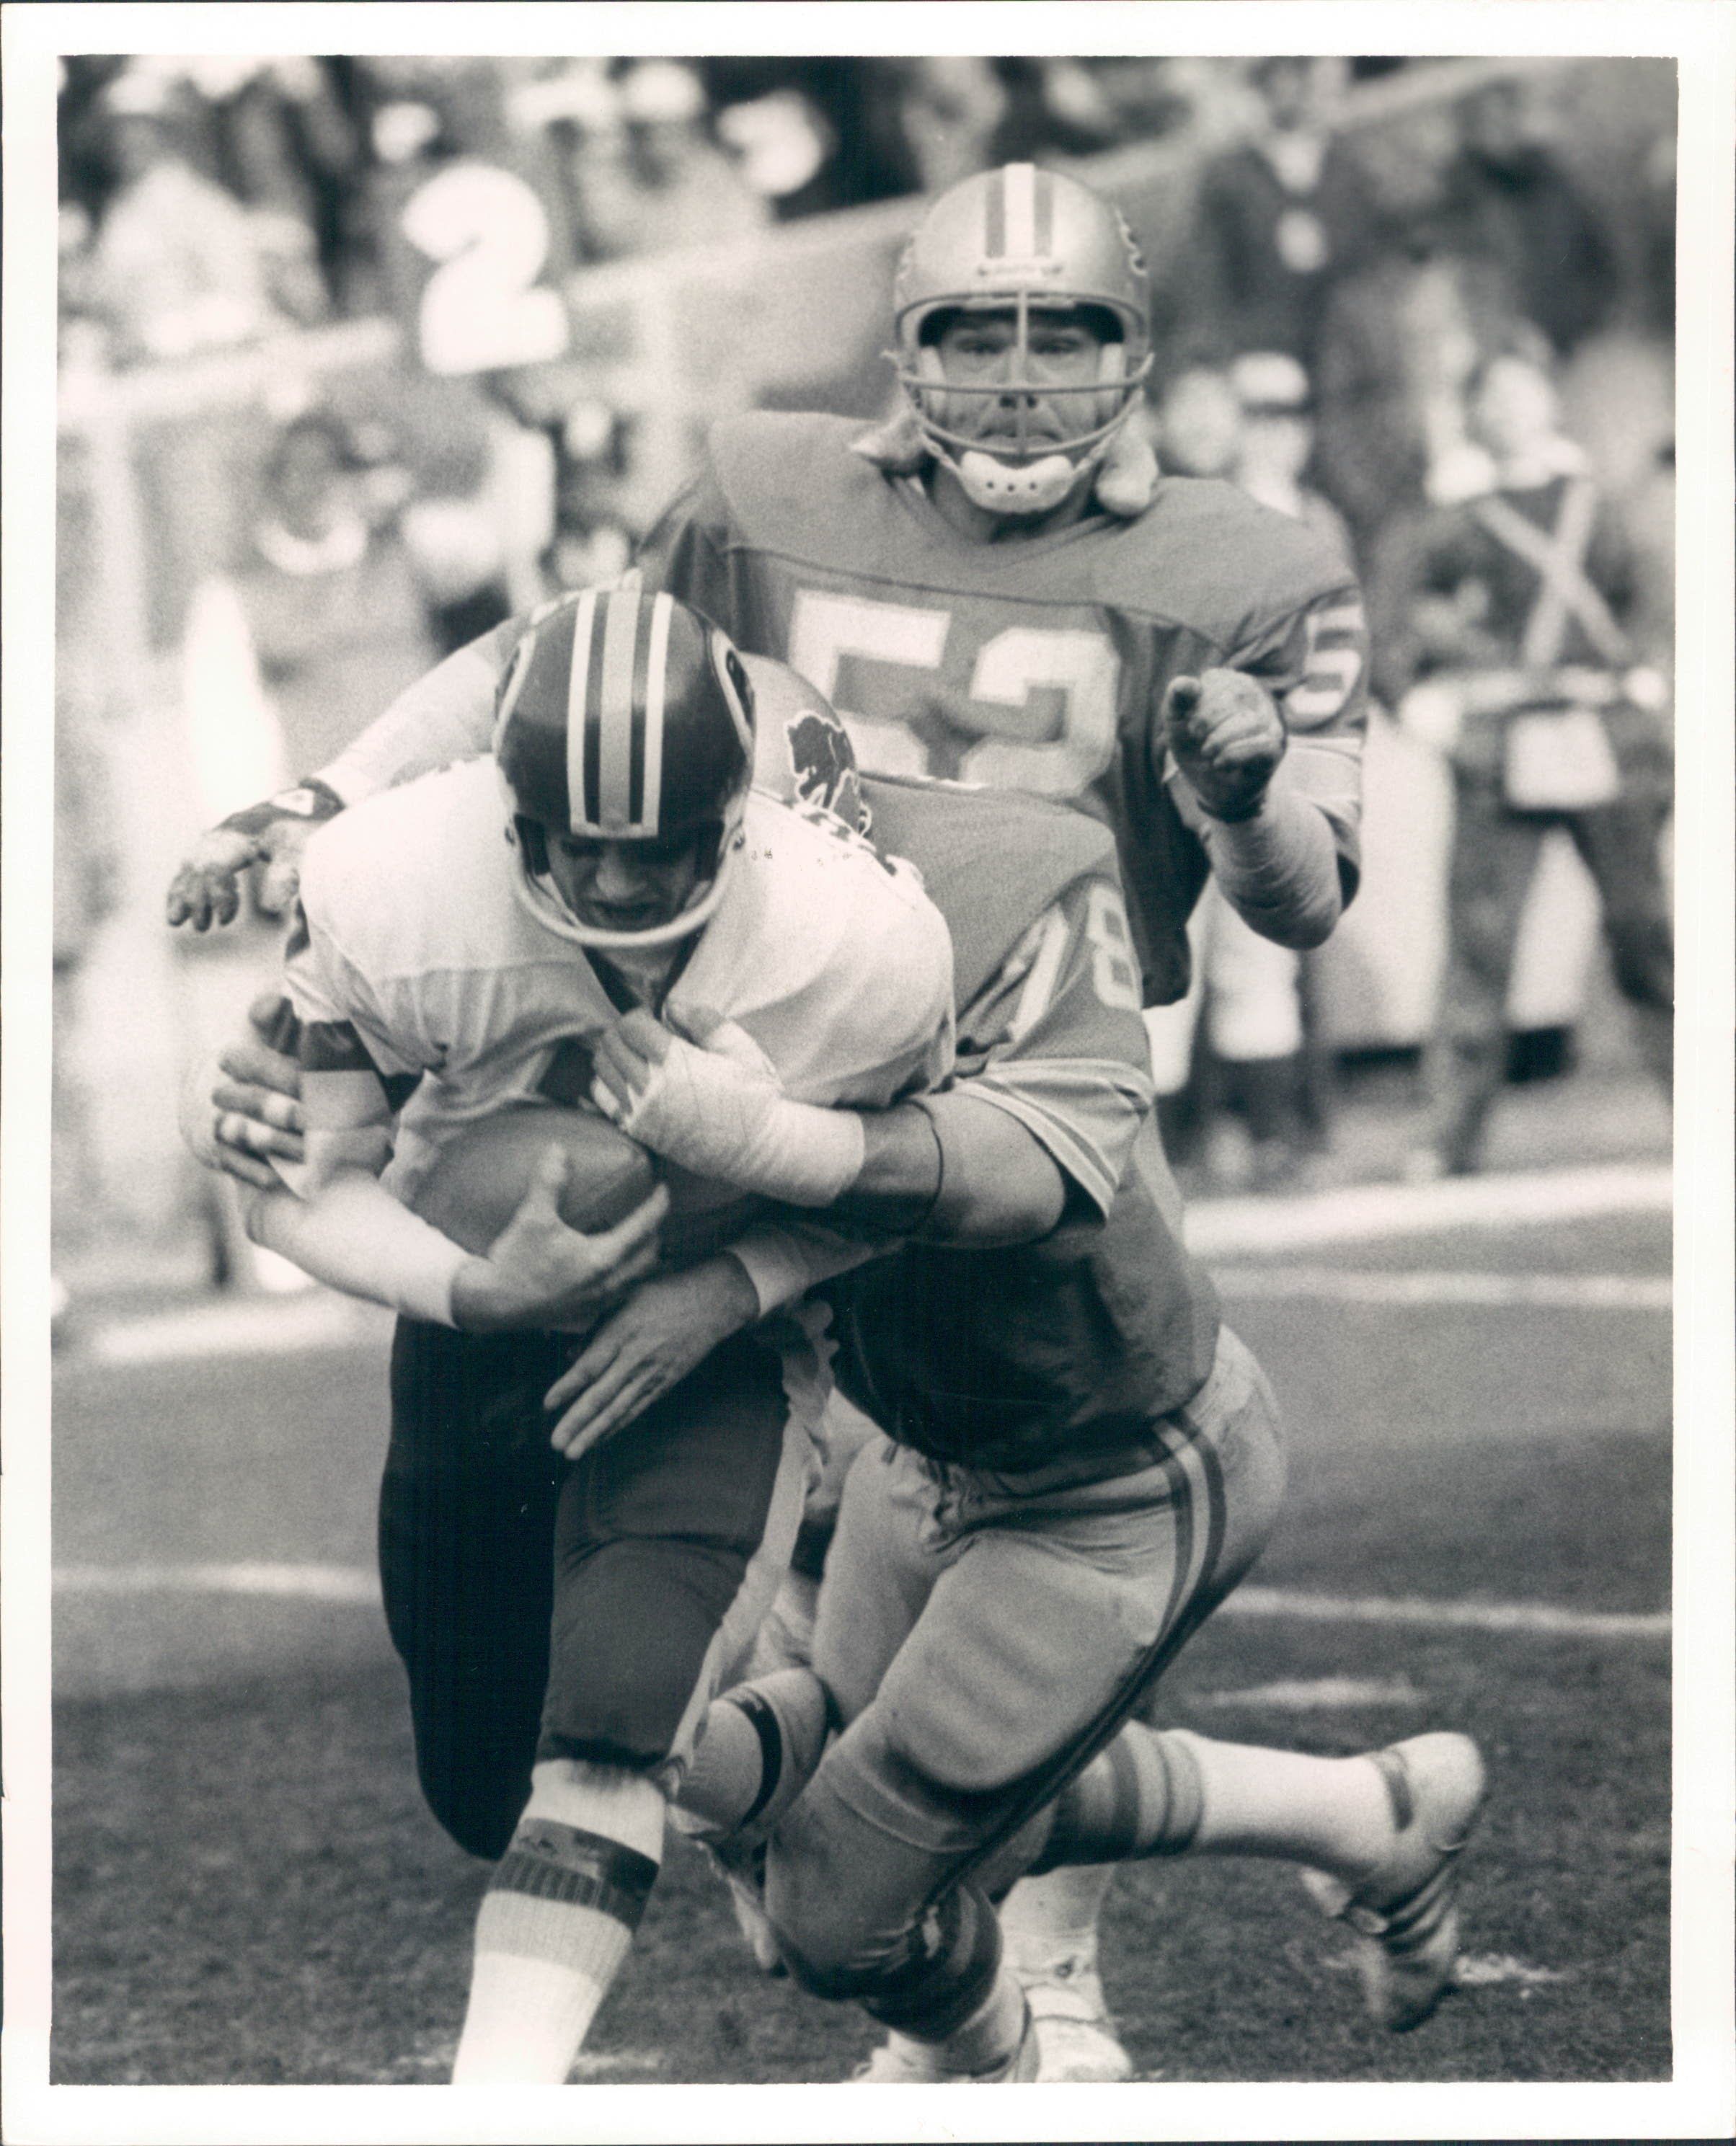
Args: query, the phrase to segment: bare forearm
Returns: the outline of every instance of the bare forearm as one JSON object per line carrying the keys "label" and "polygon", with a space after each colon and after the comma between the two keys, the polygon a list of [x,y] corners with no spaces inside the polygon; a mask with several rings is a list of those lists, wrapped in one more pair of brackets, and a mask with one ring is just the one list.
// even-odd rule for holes
{"label": "bare forearm", "polygon": [[987,1246],[1031,1241],[1056,1227],[1067,1201],[1067,1179],[1041,1143],[1015,1119],[959,1091],[864,1116],[865,1151],[863,1165],[854,1184],[831,1211],[840,1225],[915,1235],[927,1240]]}

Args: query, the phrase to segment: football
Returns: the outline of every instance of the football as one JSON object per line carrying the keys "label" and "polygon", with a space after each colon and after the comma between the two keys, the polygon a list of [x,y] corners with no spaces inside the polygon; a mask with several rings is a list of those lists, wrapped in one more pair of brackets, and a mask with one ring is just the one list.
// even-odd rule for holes
{"label": "football", "polygon": [[613,1226],[649,1196],[657,1180],[650,1155],[642,1146],[598,1115],[566,1106],[525,1105],[506,1110],[481,1121],[448,1143],[411,1200],[414,1210],[468,1252],[485,1255],[517,1208],[538,1160],[551,1143],[561,1145],[569,1159],[568,1180],[559,1204],[562,1218],[575,1229],[593,1233]]}

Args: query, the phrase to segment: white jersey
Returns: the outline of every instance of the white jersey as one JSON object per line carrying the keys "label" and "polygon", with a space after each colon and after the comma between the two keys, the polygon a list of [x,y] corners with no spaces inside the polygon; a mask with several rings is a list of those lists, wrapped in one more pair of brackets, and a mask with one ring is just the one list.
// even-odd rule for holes
{"label": "white jersey", "polygon": [[[457,1131],[506,1105],[534,1100],[588,1103],[591,1040],[620,1015],[586,951],[538,921],[520,897],[496,770],[491,759],[466,761],[367,800],[320,829],[301,868],[302,926],[292,938],[286,981],[302,1035],[302,1058],[312,1125],[380,1125],[382,1100],[417,1081],[399,1121],[387,1185],[407,1198],[436,1150]],[[953,977],[950,938],[912,866],[884,857],[831,814],[806,812],[751,793],[721,901],[668,991],[661,1016],[677,1030],[703,1013],[737,1021],[767,1055],[789,1096],[806,1102],[883,1107],[944,1077],[950,1065]]]}

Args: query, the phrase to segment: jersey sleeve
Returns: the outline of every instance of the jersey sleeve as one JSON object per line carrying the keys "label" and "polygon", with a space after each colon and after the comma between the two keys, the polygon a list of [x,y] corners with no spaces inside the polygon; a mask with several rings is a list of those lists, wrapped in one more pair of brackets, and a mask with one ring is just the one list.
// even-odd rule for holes
{"label": "jersey sleeve", "polygon": [[1364,601],[1354,581],[1347,581],[1259,631],[1226,657],[1228,666],[1255,676],[1274,696],[1290,734],[1286,761],[1291,788],[1323,813],[1330,827],[1346,900],[1359,876],[1359,834],[1369,641]]}
{"label": "jersey sleeve", "polygon": [[478,756],[489,749],[496,687],[526,618],[508,621],[452,654],[398,696],[381,716],[317,775],[347,806],[451,762]]}
{"label": "jersey sleeve", "polygon": [[284,982],[291,1014],[280,1035],[280,1046],[295,1056],[300,1070],[306,1130],[306,1163],[288,1183],[306,1196],[344,1170],[359,1169],[377,1176],[392,1156],[397,1113],[423,1069],[402,1037],[395,1037],[384,1006],[356,963],[346,956],[320,915],[322,890],[305,882],[287,950]]}
{"label": "jersey sleeve", "polygon": [[1045,909],[960,1016],[955,1076],[949,1090],[1003,1110],[1023,1124],[1100,1210],[1106,1214],[1153,1097],[1148,1038],[1142,1016],[1140,969],[1120,888],[1108,875],[1090,875],[1075,882]]}

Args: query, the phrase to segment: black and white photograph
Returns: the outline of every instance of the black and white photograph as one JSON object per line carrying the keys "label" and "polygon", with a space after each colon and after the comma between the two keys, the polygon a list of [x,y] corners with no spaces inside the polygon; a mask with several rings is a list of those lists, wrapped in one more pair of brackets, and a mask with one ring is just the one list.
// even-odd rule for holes
{"label": "black and white photograph", "polygon": [[1718,7],[1163,5],[1131,7],[18,6],[6,8],[5,2132],[17,2141],[1714,2136],[1733,2129],[1731,162],[1736,16]]}

